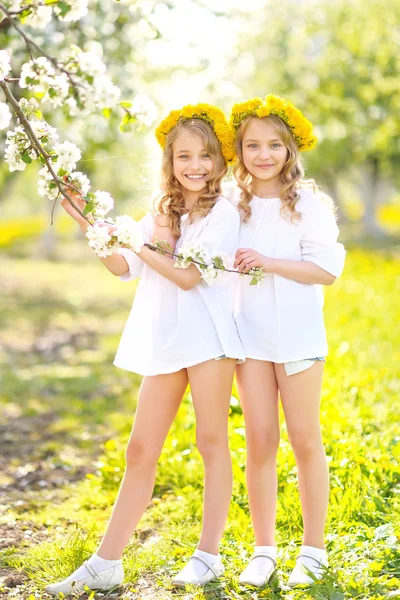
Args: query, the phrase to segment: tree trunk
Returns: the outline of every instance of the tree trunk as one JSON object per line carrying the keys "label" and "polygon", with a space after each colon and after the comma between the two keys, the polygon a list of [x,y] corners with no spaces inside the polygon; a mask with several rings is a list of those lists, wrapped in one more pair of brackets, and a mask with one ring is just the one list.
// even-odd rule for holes
{"label": "tree trunk", "polygon": [[386,232],[379,224],[377,220],[377,209],[379,204],[380,182],[381,176],[378,159],[373,157],[366,165],[361,185],[362,197],[364,208],[364,215],[362,221],[363,221],[365,234],[372,237],[379,238],[386,236]]}

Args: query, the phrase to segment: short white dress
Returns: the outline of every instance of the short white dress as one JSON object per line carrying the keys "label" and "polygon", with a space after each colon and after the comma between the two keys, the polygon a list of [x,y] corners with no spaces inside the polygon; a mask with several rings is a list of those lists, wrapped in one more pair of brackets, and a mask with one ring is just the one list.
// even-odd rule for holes
{"label": "short white dress", "polygon": [[[237,275],[221,272],[210,286],[202,280],[190,290],[184,291],[144,263],[132,250],[120,249],[129,266],[129,272],[121,277],[122,282],[140,277],[131,311],[122,336],[114,362],[115,366],[146,376],[171,373],[222,356],[244,360],[244,351],[232,313],[234,288]],[[234,256],[238,246],[240,221],[237,210],[224,197],[219,197],[209,214],[190,223],[188,215],[183,215],[181,223],[181,236],[177,243],[176,252],[182,246],[195,241],[205,247],[211,256],[221,252]],[[150,211],[140,222],[144,242],[151,242],[154,229],[154,219]]]}
{"label": "short white dress", "polygon": [[[323,314],[323,290],[321,285],[303,283],[269,272],[258,286],[250,286],[248,276],[239,277],[235,291],[234,316],[247,358],[283,363],[326,356],[328,349]],[[336,277],[342,273],[346,254],[343,245],[337,242],[339,232],[334,214],[318,195],[302,190],[295,209],[302,214],[300,222],[294,224],[280,213],[282,204],[279,198],[265,199],[254,196],[251,201],[252,214],[248,222],[241,224],[239,246],[243,248],[251,248],[270,258],[312,262]],[[240,191],[236,188],[235,194],[231,196],[232,204],[237,205]]]}

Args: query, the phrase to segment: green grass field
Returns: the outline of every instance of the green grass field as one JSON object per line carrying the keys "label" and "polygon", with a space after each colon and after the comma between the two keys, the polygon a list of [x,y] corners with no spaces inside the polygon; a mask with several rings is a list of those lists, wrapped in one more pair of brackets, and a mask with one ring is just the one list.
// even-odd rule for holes
{"label": "green grass field", "polygon": [[[296,481],[296,469],[283,424],[279,459],[279,499],[278,518],[279,570],[270,585],[259,591],[238,586],[238,575],[252,552],[253,540],[246,495],[244,426],[235,388],[233,394],[230,421],[231,444],[235,479],[233,500],[221,550],[226,567],[226,577],[202,590],[172,591],[168,581],[192,552],[199,537],[202,489],[202,466],[195,444],[194,419],[189,393],[184,400],[161,457],[153,500],[123,556],[128,581],[123,589],[108,594],[82,593],[81,598],[163,599],[180,598],[187,600],[308,598],[338,600],[346,598],[386,598],[400,588],[400,433],[399,416],[400,368],[399,319],[400,262],[396,250],[378,251],[351,250],[343,277],[326,291],[326,318],[330,348],[324,382],[322,421],[331,477],[331,497],[327,537],[331,568],[325,581],[306,589],[289,591],[286,587],[287,576],[292,568],[302,532]],[[108,519],[124,468],[124,447],[131,429],[140,378],[113,367],[112,361],[134,291],[134,285],[120,283],[78,243],[67,263],[9,256],[0,265],[1,293],[0,488],[4,510],[0,514],[0,598],[44,599],[43,585],[65,576],[94,550]]]}

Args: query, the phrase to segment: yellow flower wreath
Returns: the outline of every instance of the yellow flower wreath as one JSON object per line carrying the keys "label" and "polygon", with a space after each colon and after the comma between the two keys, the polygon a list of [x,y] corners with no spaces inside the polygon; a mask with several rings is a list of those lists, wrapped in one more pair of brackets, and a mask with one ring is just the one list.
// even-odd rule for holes
{"label": "yellow flower wreath", "polygon": [[312,131],[313,127],[311,122],[291,103],[281,97],[270,94],[265,97],[265,101],[258,97],[234,105],[231,112],[230,123],[235,133],[235,135],[241,122],[247,117],[252,115],[261,118],[271,115],[278,116],[288,125],[292,132],[300,151],[307,151],[312,149],[316,145],[317,140]]}
{"label": "yellow flower wreath", "polygon": [[181,119],[183,120],[197,118],[201,119],[209,123],[213,129],[216,136],[220,143],[222,154],[228,165],[235,160],[234,141],[234,134],[223,112],[220,108],[207,104],[201,103],[196,105],[185,105],[182,109],[171,111],[167,117],[160,123],[155,132],[158,143],[164,150],[168,133],[173,129]]}

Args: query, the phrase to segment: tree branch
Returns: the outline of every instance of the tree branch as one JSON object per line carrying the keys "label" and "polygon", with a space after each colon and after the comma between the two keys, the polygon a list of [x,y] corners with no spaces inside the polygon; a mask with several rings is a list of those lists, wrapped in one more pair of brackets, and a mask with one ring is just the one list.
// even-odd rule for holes
{"label": "tree branch", "polygon": [[[93,224],[76,205],[71,198],[65,191],[62,185],[52,166],[49,156],[42,146],[31,127],[29,122],[23,113],[17,101],[4,81],[0,81],[0,85],[4,92],[7,100],[16,113],[28,136],[32,144],[32,146],[38,156],[42,156],[49,171],[52,176],[61,195],[64,196],[74,209],[91,225]],[[68,185],[69,188],[74,186]]]}

